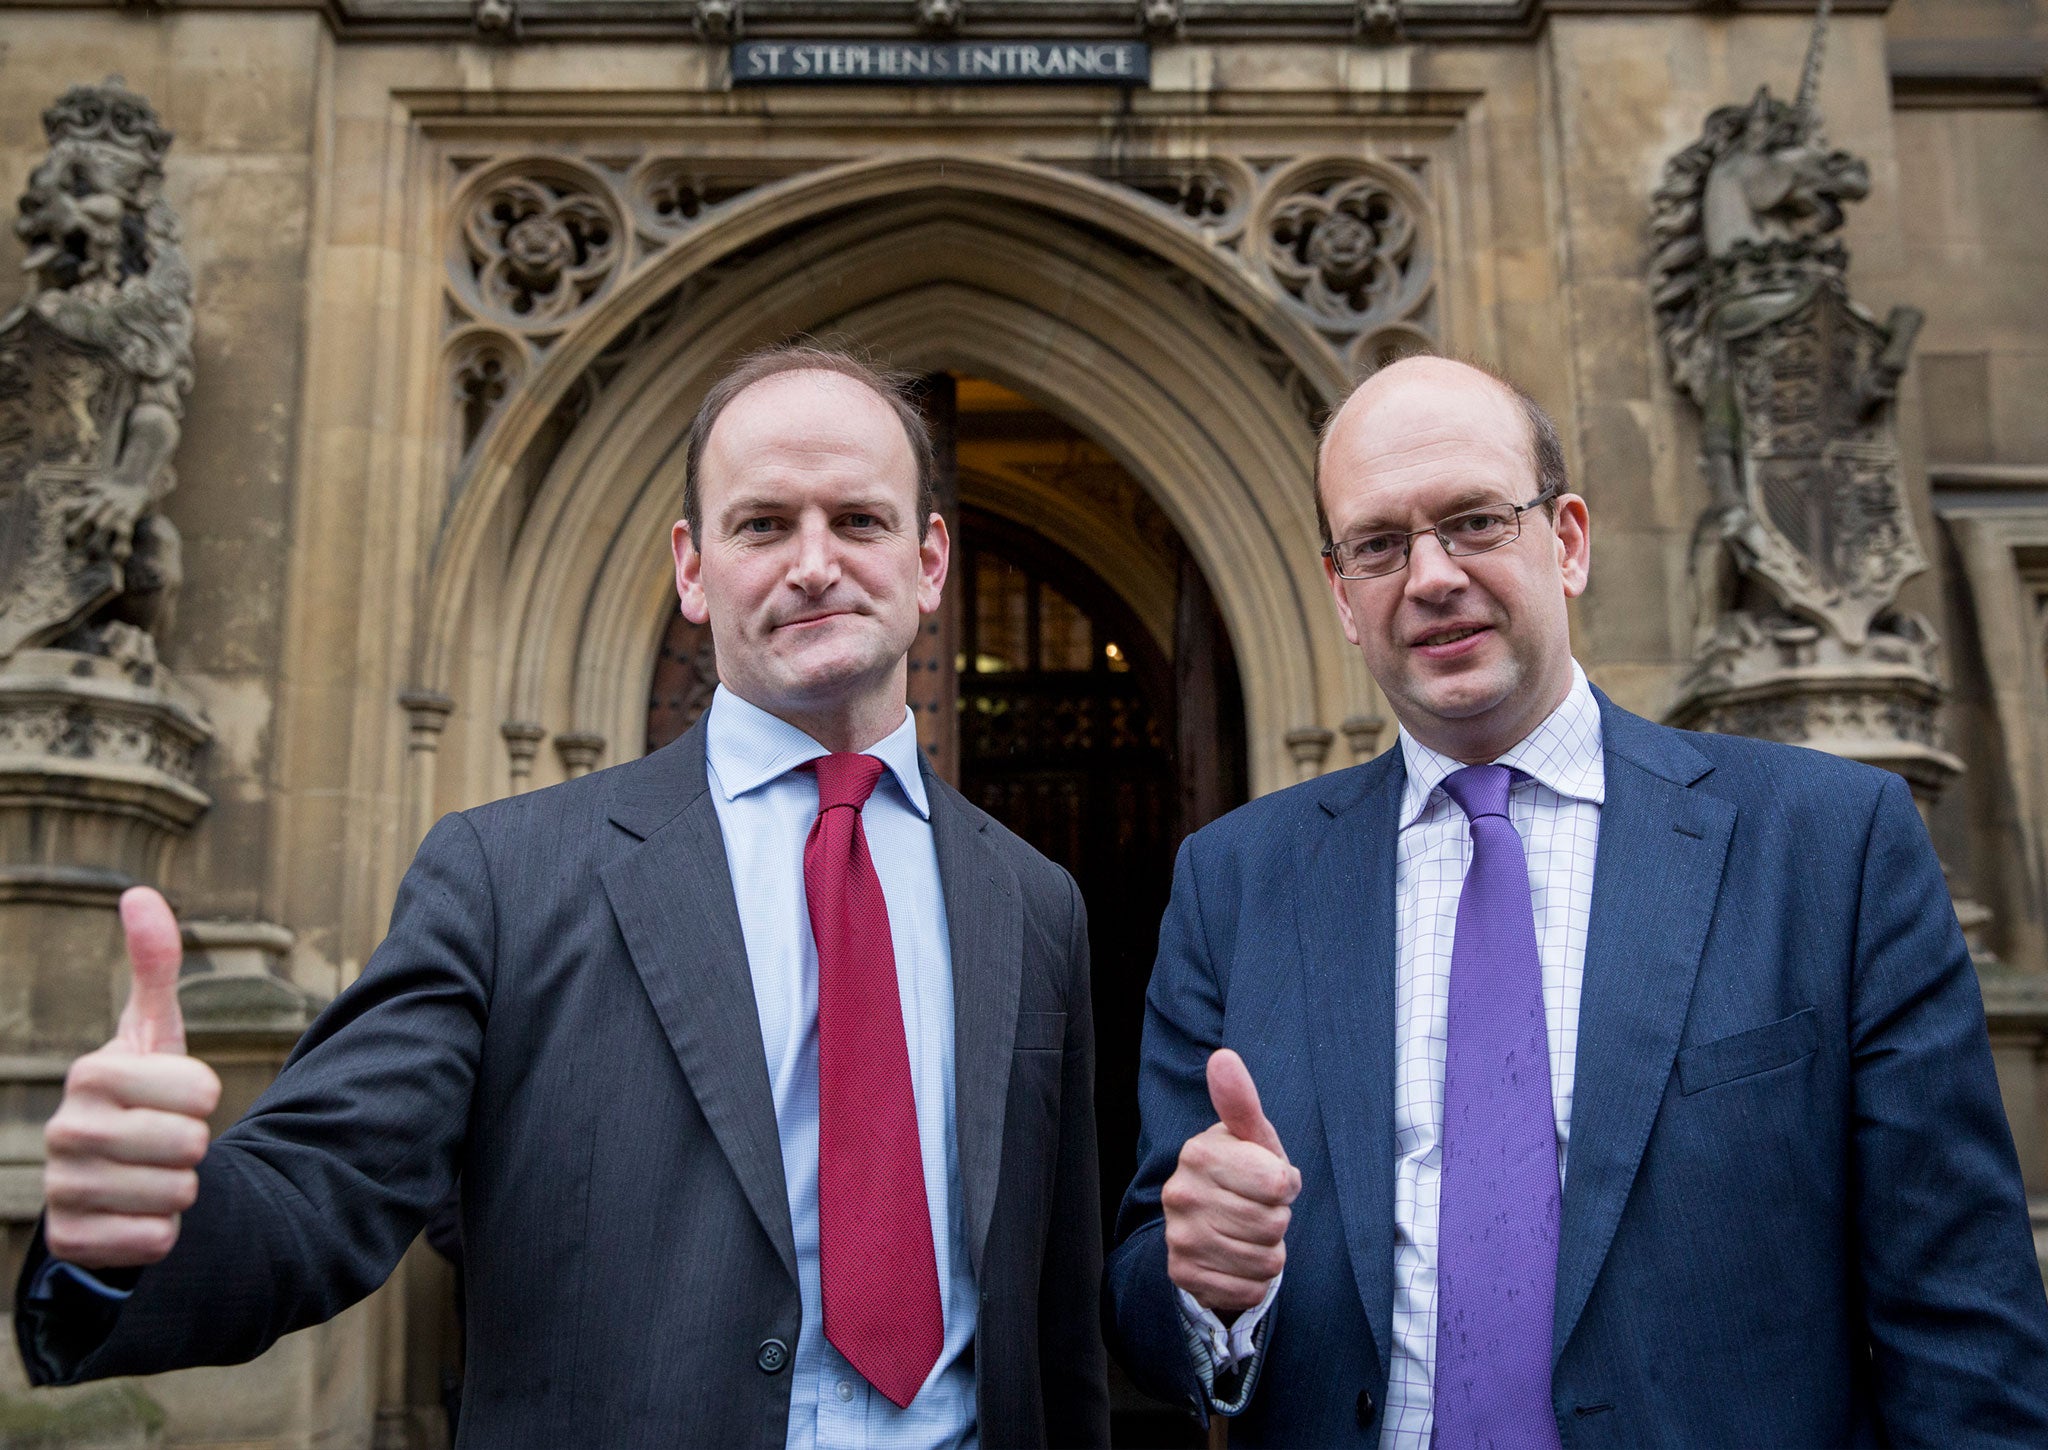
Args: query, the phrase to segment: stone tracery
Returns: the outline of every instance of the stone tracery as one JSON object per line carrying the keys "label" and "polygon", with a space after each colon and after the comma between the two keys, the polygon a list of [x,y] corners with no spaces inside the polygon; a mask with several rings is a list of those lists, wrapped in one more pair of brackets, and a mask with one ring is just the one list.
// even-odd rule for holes
{"label": "stone tracery", "polygon": [[596,179],[575,168],[556,165],[521,174],[501,175],[480,188],[465,210],[463,232],[467,255],[467,282],[478,308],[498,322],[534,332],[557,329],[579,312],[616,272],[625,255],[625,231],[617,202]]}
{"label": "stone tracery", "polygon": [[1166,166],[1142,163],[1103,168],[1100,174],[1138,192],[1241,259],[1262,288],[1323,335],[1352,374],[1371,370],[1390,358],[1434,345],[1434,215],[1414,178],[1393,167],[1355,158],[1323,156],[1259,168],[1235,158],[1212,158]]}
{"label": "stone tracery", "polygon": [[[469,171],[451,202],[455,234],[447,290],[455,319],[447,339],[449,388],[461,435],[455,457],[467,457],[517,379],[601,298],[759,186],[804,170],[804,162],[734,164],[657,148],[639,156],[608,147],[602,154],[513,157]],[[1135,193],[1241,266],[1250,285],[1310,326],[1335,371],[1354,375],[1436,343],[1435,211],[1415,177],[1398,167],[1355,157],[1313,156],[1276,164],[1223,154],[1170,163],[1135,160],[1074,166]],[[481,353],[471,325],[485,324],[500,340]],[[1314,414],[1317,400],[1303,394],[1303,410]]]}

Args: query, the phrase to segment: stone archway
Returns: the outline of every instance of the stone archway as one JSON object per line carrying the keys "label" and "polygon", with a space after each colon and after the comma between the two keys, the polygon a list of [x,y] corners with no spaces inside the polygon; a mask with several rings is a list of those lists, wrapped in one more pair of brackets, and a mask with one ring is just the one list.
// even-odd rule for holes
{"label": "stone archway", "polygon": [[[578,411],[517,398],[480,448],[442,541],[416,655],[421,684],[503,724],[503,753],[467,752],[440,783],[439,806],[482,799],[556,774],[535,744],[552,733],[565,771],[636,753],[646,693],[671,597],[665,535],[680,503],[683,435],[698,399],[731,355],[799,332],[845,338],[910,369],[969,371],[1031,394],[1110,450],[1168,514],[1205,572],[1242,658],[1253,793],[1287,784],[1318,768],[1338,722],[1374,711],[1373,687],[1334,627],[1321,582],[1311,497],[1312,407],[1281,343],[1247,336],[1247,321],[1205,277],[1156,252],[1075,221],[1072,195],[1065,210],[947,184],[837,207],[794,234],[674,279],[668,291],[634,298],[644,311],[609,330],[632,340],[609,384]],[[1314,376],[1312,393],[1334,393],[1336,379]],[[1101,202],[1084,177],[1072,187]]]}

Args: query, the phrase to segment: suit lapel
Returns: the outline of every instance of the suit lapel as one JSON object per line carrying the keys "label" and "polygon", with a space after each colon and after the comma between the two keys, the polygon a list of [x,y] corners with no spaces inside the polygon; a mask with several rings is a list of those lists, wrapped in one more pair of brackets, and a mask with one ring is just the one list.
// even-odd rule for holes
{"label": "suit lapel", "polygon": [[989,818],[926,769],[925,780],[947,918],[955,1005],[955,1122],[970,1265],[978,1282],[982,1280],[982,1259],[1000,1178],[1007,1099],[1016,1035],[1022,975],[1022,901],[1015,877],[988,837]]}
{"label": "suit lapel", "polygon": [[690,1089],[794,1284],[798,1275],[778,1131],[753,985],[718,818],[707,785],[702,721],[673,744],[616,772],[611,819],[642,840],[599,873],[620,931]]}
{"label": "suit lapel", "polygon": [[1393,1277],[1392,1228],[1394,1207],[1395,867],[1403,768],[1397,749],[1354,772],[1346,772],[1321,806],[1327,817],[1297,844],[1297,921],[1306,980],[1312,1063],[1349,1254],[1383,1371],[1390,1361]]}
{"label": "suit lapel", "polygon": [[1719,891],[1736,809],[1725,800],[1690,789],[1712,766],[1678,734],[1621,711],[1600,695],[1606,777],[1579,1021],[1568,1171],[1563,1202],[1553,1345],[1560,1355],[1586,1304],[1612,1240],[1668,1083]]}

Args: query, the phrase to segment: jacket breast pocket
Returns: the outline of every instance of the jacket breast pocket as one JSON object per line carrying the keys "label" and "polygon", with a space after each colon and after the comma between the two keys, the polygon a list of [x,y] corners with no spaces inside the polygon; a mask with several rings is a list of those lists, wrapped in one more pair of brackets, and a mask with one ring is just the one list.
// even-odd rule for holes
{"label": "jacket breast pocket", "polygon": [[1067,1017],[1065,1012],[1019,1012],[1014,1048],[1018,1051],[1063,1051]]}
{"label": "jacket breast pocket", "polygon": [[1680,1051],[1677,1061],[1682,1094],[1689,1095],[1801,1061],[1815,1052],[1819,1044],[1819,1027],[1815,1010],[1808,1008],[1772,1023]]}

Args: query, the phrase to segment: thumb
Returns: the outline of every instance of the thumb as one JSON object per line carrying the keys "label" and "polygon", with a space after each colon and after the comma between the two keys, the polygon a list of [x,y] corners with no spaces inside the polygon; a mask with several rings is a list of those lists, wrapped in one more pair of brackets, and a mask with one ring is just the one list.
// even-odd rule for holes
{"label": "thumb", "polygon": [[185,1034],[176,990],[183,952],[177,920],[162,895],[149,887],[133,887],[122,894],[119,907],[132,973],[131,993],[121,1016],[115,1042],[138,1053],[185,1053]]}
{"label": "thumb", "polygon": [[1221,1123],[1235,1138],[1263,1147],[1287,1163],[1287,1156],[1276,1131],[1263,1113],[1256,1087],[1247,1068],[1237,1053],[1225,1047],[1213,1053],[1207,1063],[1207,1080],[1212,1103]]}

